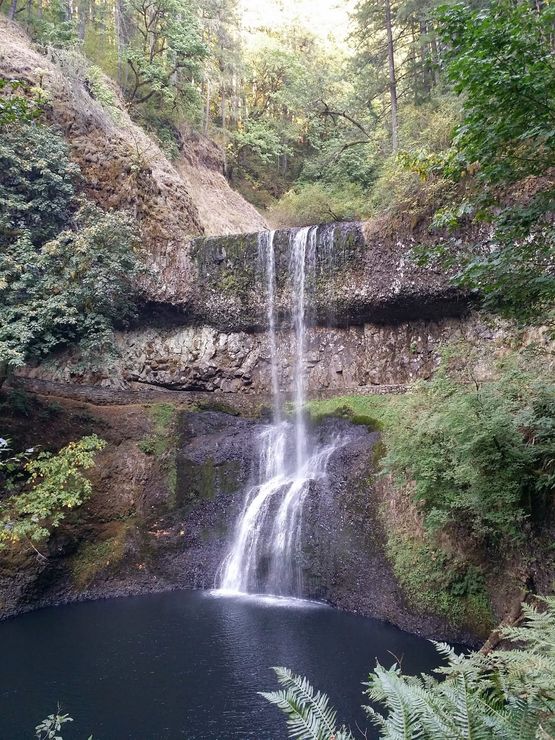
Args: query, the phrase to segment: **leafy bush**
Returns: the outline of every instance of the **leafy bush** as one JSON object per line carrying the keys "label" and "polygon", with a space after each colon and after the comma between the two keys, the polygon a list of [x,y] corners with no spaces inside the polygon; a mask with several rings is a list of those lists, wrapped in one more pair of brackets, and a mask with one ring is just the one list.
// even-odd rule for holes
{"label": "leafy bush", "polygon": [[531,174],[541,174],[555,162],[554,98],[555,61],[552,53],[550,36],[555,16],[555,8],[548,3],[540,11],[534,6],[509,0],[494,0],[484,10],[463,2],[444,7],[439,11],[440,33],[445,46],[444,57],[447,75],[457,94],[463,94],[463,122],[457,130],[454,142],[455,149],[463,155],[468,164],[479,162],[480,177],[489,182],[512,182]]}
{"label": "leafy bush", "polygon": [[31,542],[43,539],[48,536],[52,528],[58,527],[65,517],[65,511],[82,505],[92,492],[91,483],[82,473],[94,466],[95,453],[103,449],[106,443],[94,434],[75,442],[71,442],[56,454],[42,452],[33,458],[34,449],[7,458],[8,445],[4,445],[0,450],[4,450],[4,459],[0,458],[0,476],[9,495],[0,500],[0,547],[26,540]]}
{"label": "leafy bush", "polygon": [[96,65],[87,65],[86,72],[86,78],[92,97],[99,102],[115,121],[121,121],[121,112],[118,100],[115,91],[110,85],[101,69]]}
{"label": "leafy bush", "polygon": [[40,115],[43,101],[42,91],[37,90],[21,80],[10,80],[0,77],[0,127],[19,122],[29,122],[37,119]]}
{"label": "leafy bush", "polygon": [[26,233],[8,246],[0,259],[0,359],[12,366],[21,364],[31,358],[43,357],[58,346],[79,341],[90,362],[103,360],[99,352],[111,350],[113,322],[120,323],[133,314],[135,304],[132,281],[139,268],[133,251],[134,231],[130,217],[117,213],[106,213],[90,204],[80,209],[72,220],[73,229],[66,229],[37,249]]}
{"label": "leafy bush", "polygon": [[[545,600],[546,610],[523,605],[524,625],[505,629],[501,635],[511,642],[510,649],[496,650],[486,654],[474,653],[457,655],[447,644],[437,644],[438,654],[447,661],[447,666],[436,670],[443,680],[424,674],[417,677],[405,676],[397,664],[387,669],[378,664],[369,680],[366,693],[372,703],[379,703],[384,707],[385,715],[372,706],[365,706],[367,713],[379,730],[380,737],[399,740],[437,740],[441,738],[500,740],[534,740],[551,737],[555,731],[555,597]],[[346,728],[337,726],[336,713],[325,694],[315,692],[307,680],[284,668],[274,668],[283,691],[261,694],[288,716],[289,737],[299,740],[354,740],[354,735]]]}
{"label": "leafy bush", "polygon": [[297,226],[336,221],[360,220],[368,216],[370,209],[368,200],[360,186],[349,183],[339,183],[334,186],[318,183],[306,183],[298,186],[284,195],[269,211],[270,220],[280,226]]}
{"label": "leafy bush", "polygon": [[62,137],[46,126],[40,125],[19,125],[3,127],[0,139],[0,246],[3,250],[23,236],[34,246],[39,246],[57,235],[70,219],[74,208],[75,186],[80,170],[70,159],[67,145]]}
{"label": "leafy bush", "polygon": [[555,450],[555,387],[545,376],[540,357],[538,362],[529,351],[522,356],[507,358],[498,370],[497,379],[482,383],[473,377],[472,362],[464,363],[457,373],[446,363],[431,382],[419,384],[405,400],[402,419],[387,429],[385,440],[388,452],[384,462],[385,469],[402,485],[414,481],[412,496],[424,514],[427,527],[436,530],[449,526],[466,533],[479,542],[520,539],[534,517],[541,518],[545,504],[555,485],[553,454]]}
{"label": "leafy bush", "polygon": [[553,189],[535,195],[523,204],[505,207],[495,216],[493,236],[490,242],[480,246],[469,259],[464,259],[461,270],[454,276],[454,282],[462,288],[480,291],[484,309],[497,312],[523,323],[549,323],[553,316],[553,308],[555,304],[555,233],[552,210],[555,194]]}
{"label": "leafy bush", "polygon": [[35,16],[24,19],[34,40],[47,47],[68,48],[75,46],[78,40],[76,19],[68,16],[68,7],[63,0],[49,0],[49,2],[40,7],[40,12]]}
{"label": "leafy bush", "polygon": [[454,226],[470,217],[477,223],[491,224],[491,237],[472,245],[462,245],[457,238],[448,239],[433,255],[423,255],[430,262],[438,255],[443,266],[460,268],[453,279],[456,285],[481,292],[486,308],[525,322],[544,321],[555,301],[553,206],[554,192],[550,170],[555,164],[555,63],[550,44],[555,10],[549,3],[538,7],[508,0],[494,0],[484,8],[463,2],[441,8],[438,17],[446,75],[462,102],[462,123],[457,127],[449,155],[429,161],[428,172],[441,172],[464,191],[463,203],[457,202],[439,214],[436,224]]}
{"label": "leafy bush", "polygon": [[135,305],[134,279],[140,267],[135,253],[135,229],[131,217],[119,212],[106,212],[75,197],[79,168],[70,161],[68,149],[62,137],[44,125],[24,125],[5,126],[0,144],[0,323],[0,367],[4,376],[7,368],[19,365],[32,358],[42,357],[60,345],[81,342],[89,357],[101,362],[99,350],[108,351],[112,346],[112,327],[132,316]]}

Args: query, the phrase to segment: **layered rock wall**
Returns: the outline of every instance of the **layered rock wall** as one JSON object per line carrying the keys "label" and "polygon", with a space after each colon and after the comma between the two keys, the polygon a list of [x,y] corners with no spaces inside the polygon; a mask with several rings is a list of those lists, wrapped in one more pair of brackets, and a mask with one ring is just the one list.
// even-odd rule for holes
{"label": "layered rock wall", "polygon": [[[463,315],[469,308],[468,296],[450,286],[446,275],[429,268],[420,268],[410,256],[411,241],[392,242],[371,229],[370,224],[354,223],[334,223],[311,227],[311,238],[314,251],[314,273],[306,273],[309,319],[314,324],[322,326],[348,326],[372,323],[396,324],[417,319],[432,319]],[[228,331],[257,331],[266,326],[266,303],[267,291],[265,269],[258,233],[234,236],[196,239],[192,243],[192,256],[198,275],[196,298],[187,308],[187,319]],[[282,325],[287,325],[291,303],[291,286],[289,262],[291,255],[291,245],[297,229],[275,231],[273,242],[276,282],[276,310]]]}
{"label": "layered rock wall", "polygon": [[[152,328],[118,334],[117,339],[118,359],[104,371],[86,374],[81,368],[78,355],[62,354],[34,368],[24,368],[19,377],[127,389],[151,386],[174,390],[265,395],[271,391],[269,338],[266,333],[222,332],[207,326],[162,329]],[[502,330],[485,324],[474,316],[470,318],[454,318],[431,321],[421,320],[394,325],[367,324],[345,328],[313,327],[306,333],[307,389],[313,397],[323,392],[348,393],[365,393],[379,386],[402,385],[430,377],[439,362],[441,349],[449,343],[460,339],[487,344],[504,335]],[[293,388],[294,354],[294,336],[287,331],[278,336],[280,386],[286,394]]]}

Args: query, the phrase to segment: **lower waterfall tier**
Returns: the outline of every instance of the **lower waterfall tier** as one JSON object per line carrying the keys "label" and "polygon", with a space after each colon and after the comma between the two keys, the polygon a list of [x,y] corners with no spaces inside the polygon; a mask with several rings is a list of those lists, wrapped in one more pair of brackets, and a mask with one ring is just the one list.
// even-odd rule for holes
{"label": "lower waterfall tier", "polygon": [[[256,441],[268,423],[216,411],[187,411],[182,404],[159,403],[150,405],[94,406],[78,401],[37,399],[31,412],[49,416],[48,430],[42,432],[42,444],[57,443],[95,432],[109,442],[91,476],[94,494],[82,510],[76,510],[49,542],[46,561],[27,548],[11,554],[0,552],[0,617],[16,614],[36,607],[76,600],[185,588],[213,588],[219,568],[232,542],[234,527],[244,503],[245,492],[258,457]],[[327,487],[311,487],[306,496],[303,518],[304,535],[299,561],[303,577],[303,596],[327,601],[341,608],[384,619],[412,632],[463,642],[476,638],[470,630],[455,628],[437,616],[419,614],[407,606],[387,557],[385,533],[378,514],[386,493],[374,482],[373,448],[380,435],[344,419],[328,418],[310,429],[316,446],[339,435],[348,441],[329,458]],[[33,427],[29,425],[27,412],[16,413],[7,432],[24,434],[30,445],[33,441]]]}

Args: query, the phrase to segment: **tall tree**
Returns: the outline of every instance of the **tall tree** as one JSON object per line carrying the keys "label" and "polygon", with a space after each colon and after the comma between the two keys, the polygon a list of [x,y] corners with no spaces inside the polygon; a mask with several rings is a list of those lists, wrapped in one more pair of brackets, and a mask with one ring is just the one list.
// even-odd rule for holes
{"label": "tall tree", "polygon": [[391,139],[393,152],[396,152],[398,148],[398,123],[397,100],[397,83],[396,76],[392,21],[390,0],[384,0],[385,21],[387,44],[388,71],[389,73],[389,90],[391,110]]}
{"label": "tall tree", "polygon": [[125,55],[131,72],[126,92],[130,102],[135,105],[147,102],[153,97],[177,106],[193,92],[192,82],[199,71],[199,64],[206,55],[206,48],[202,41],[199,21],[195,6],[191,0],[126,0],[131,28],[131,40]]}

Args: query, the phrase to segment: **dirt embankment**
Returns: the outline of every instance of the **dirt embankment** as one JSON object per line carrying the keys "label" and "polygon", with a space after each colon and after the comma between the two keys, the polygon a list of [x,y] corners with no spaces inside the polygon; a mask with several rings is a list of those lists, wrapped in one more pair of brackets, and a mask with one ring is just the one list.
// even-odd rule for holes
{"label": "dirt embankment", "polygon": [[265,222],[258,212],[230,187],[221,173],[221,152],[213,142],[190,132],[183,137],[180,157],[172,164],[154,141],[130,118],[118,88],[107,78],[97,72],[91,84],[88,62],[77,52],[50,49],[43,53],[33,45],[19,26],[0,16],[0,77],[22,80],[42,89],[46,98],[45,119],[61,131],[69,144],[72,158],[79,164],[83,177],[82,187],[86,195],[104,208],[126,210],[136,218],[141,231],[148,277],[145,288],[148,299],[186,304],[197,276],[188,251],[191,238],[204,234],[249,232],[265,228]]}

